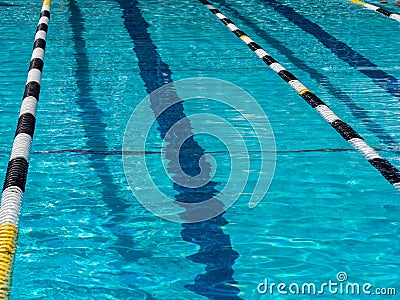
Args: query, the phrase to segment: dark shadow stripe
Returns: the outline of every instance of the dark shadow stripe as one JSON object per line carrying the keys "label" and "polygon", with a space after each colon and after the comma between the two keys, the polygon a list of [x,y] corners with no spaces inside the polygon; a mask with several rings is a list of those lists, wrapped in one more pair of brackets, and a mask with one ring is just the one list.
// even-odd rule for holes
{"label": "dark shadow stripe", "polygon": [[18,5],[6,3],[4,2],[0,2],[0,7],[11,7],[16,6],[20,6],[22,5]]}
{"label": "dark shadow stripe", "polygon": [[42,72],[44,64],[43,60],[39,58],[35,58],[31,60],[30,64],[29,71],[33,69],[37,69],[41,72]]}
{"label": "dark shadow stripe", "polygon": [[[270,46],[276,49],[280,54],[285,56],[293,65],[309,74],[311,78],[324,87],[332,95],[342,102],[349,110],[354,117],[362,122],[370,132],[374,133],[381,142],[388,146],[398,146],[398,142],[386,132],[386,130],[372,119],[366,110],[355,103],[347,93],[336,87],[330,82],[328,77],[321,73],[316,69],[309,66],[302,60],[296,57],[294,52],[288,48],[280,41],[276,39],[267,32],[259,27],[259,25],[250,18],[242,14],[225,1],[223,0],[216,0],[215,2],[220,4],[227,11],[233,16],[238,19],[244,24],[250,28]],[[262,59],[269,65],[275,62],[277,62],[269,56]],[[313,105],[317,105],[319,101],[313,101]],[[307,102],[306,96],[308,95],[304,95],[303,97]]]}
{"label": "dark shadow stripe", "polygon": [[[205,273],[197,275],[193,284],[185,286],[190,290],[209,299],[227,299],[236,300],[241,299],[237,294],[241,291],[236,287],[232,285],[237,283],[233,278],[233,265],[239,254],[232,249],[229,235],[225,234],[222,229],[228,222],[221,214],[213,219],[193,224],[183,224],[182,238],[186,241],[200,245],[199,252],[187,258],[193,261],[205,265]],[[168,65],[163,62],[147,30],[150,25],[145,21],[138,6],[138,2],[134,0],[117,0],[123,12],[124,24],[133,42],[140,70],[140,75],[146,87],[146,91],[150,93],[167,83],[172,83],[171,72]],[[194,176],[200,173],[199,164],[199,159],[206,151],[192,138],[188,138],[180,150],[180,165],[186,174]],[[208,199],[218,193],[215,187],[217,183],[211,181],[204,186],[196,189],[184,188],[174,183],[174,188],[178,193],[176,200],[187,203],[197,203]],[[160,134],[163,139],[170,127],[181,119],[185,117],[181,101],[168,109],[157,118]],[[157,114],[159,109],[167,103],[179,96],[172,90],[169,100],[164,96],[162,106],[159,99],[151,97],[152,110]],[[191,132],[190,122],[184,130]],[[172,174],[176,166],[168,165]]]}
{"label": "dark shadow stripe", "polygon": [[[90,151],[108,151],[107,139],[105,134],[107,125],[103,121],[104,115],[103,111],[98,108],[97,104],[92,95],[91,76],[89,66],[89,61],[86,44],[85,40],[83,36],[85,29],[84,24],[85,22],[76,0],[70,0],[68,4],[70,15],[69,21],[72,31],[72,40],[75,53],[76,66],[74,70],[78,92],[78,96],[76,102],[80,110],[79,114],[87,140],[86,145]],[[153,256],[150,248],[145,251],[135,249],[137,245],[130,234],[126,232],[124,225],[128,220],[129,212],[126,210],[132,205],[119,197],[118,194],[120,187],[114,183],[113,176],[109,167],[103,157],[95,156],[89,156],[90,166],[95,170],[96,174],[100,180],[102,188],[102,200],[110,211],[108,214],[110,218],[106,215],[102,226],[108,229],[117,239],[110,248],[120,254],[127,263],[136,261],[141,258],[147,258]],[[149,300],[154,298],[137,288],[133,284],[128,283],[135,290],[145,295]]]}
{"label": "dark shadow stripe", "polygon": [[304,31],[312,35],[333,53],[350,66],[371,79],[375,84],[383,89],[394,97],[400,98],[400,83],[398,79],[393,76],[388,74],[382,70],[380,70],[376,64],[371,62],[365,57],[347,45],[325,31],[317,24],[312,22],[289,6],[281,3],[275,0],[258,0],[261,2],[271,7],[291,22],[299,27]]}

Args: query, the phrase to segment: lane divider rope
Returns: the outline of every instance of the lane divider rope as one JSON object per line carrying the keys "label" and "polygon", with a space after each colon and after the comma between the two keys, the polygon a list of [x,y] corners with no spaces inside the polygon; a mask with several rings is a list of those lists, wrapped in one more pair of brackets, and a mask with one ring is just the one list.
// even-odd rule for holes
{"label": "lane divider rope", "polygon": [[353,146],[353,148],[363,155],[374,168],[380,172],[387,181],[400,191],[400,171],[388,161],[380,156],[373,148],[369,146],[359,134],[355,130],[342,120],[319,98],[304,85],[291,73],[281,65],[259,45],[255,42],[244,32],[240,29],[228,18],[206,0],[198,0],[239,38],[262,60],[286,82],[314,109],[347,141]]}
{"label": "lane divider rope", "polygon": [[351,2],[362,6],[369,10],[375,11],[384,15],[399,22],[400,22],[400,15],[395,13],[393,13],[382,8],[365,2],[357,0],[348,0]]}
{"label": "lane divider rope", "polygon": [[17,244],[18,228],[18,222],[22,199],[25,188],[30,150],[35,127],[37,104],[39,98],[41,77],[44,63],[44,55],[46,43],[46,38],[50,16],[50,10],[51,0],[44,0],[42,5],[39,22],[38,22],[30,64],[16,131],[4,183],[2,194],[0,212],[0,299],[8,299],[10,291],[12,274],[12,267]]}

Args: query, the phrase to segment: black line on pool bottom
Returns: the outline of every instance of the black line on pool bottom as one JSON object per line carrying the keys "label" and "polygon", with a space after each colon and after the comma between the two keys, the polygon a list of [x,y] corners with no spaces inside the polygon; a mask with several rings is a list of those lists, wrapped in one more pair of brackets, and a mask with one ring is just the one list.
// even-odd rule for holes
{"label": "black line on pool bottom", "polygon": [[[363,123],[369,131],[373,133],[387,146],[396,146],[400,144],[397,141],[387,133],[385,128],[374,122],[373,118],[369,117],[367,110],[355,103],[347,93],[336,87],[330,82],[328,77],[321,73],[317,70],[309,66],[302,60],[296,57],[294,52],[288,48],[280,41],[276,39],[267,32],[259,27],[257,23],[247,16],[243,15],[224,0],[215,0],[215,2],[221,5],[235,17],[241,20],[243,24],[249,27],[269,45],[276,49],[280,54],[285,56],[293,65],[309,74],[311,78],[324,87],[329,91],[329,93],[345,104],[349,109],[352,115]],[[271,59],[266,63],[269,65],[275,61],[272,57],[267,57],[263,59]]]}
{"label": "black line on pool bottom", "polygon": [[[134,155],[159,155],[165,153],[165,151],[158,150],[156,151],[132,151],[110,150],[105,151],[103,150],[95,150],[73,149],[62,149],[58,150],[34,151],[30,154],[33,155],[66,154],[79,155],[90,155],[111,156]],[[356,152],[355,148],[320,148],[318,149],[303,149],[281,150],[276,150],[276,153],[280,154],[285,153],[298,153],[339,152]],[[376,147],[373,149],[380,151],[388,151],[399,152],[400,148],[382,148]],[[225,150],[219,151],[205,151],[204,154],[214,154],[231,153]],[[249,150],[248,153],[262,153],[262,151],[253,150]],[[9,155],[9,152],[2,151],[0,155]],[[190,151],[185,152],[192,154]]]}
{"label": "black line on pool bottom", "polygon": [[258,0],[267,5],[272,6],[275,11],[279,13],[291,22],[299,27],[304,31],[312,35],[316,38],[328,49],[347,64],[368,77],[377,85],[396,98],[400,98],[400,83],[398,79],[382,70],[375,64],[343,42],[342,42],[327,32],[319,25],[311,21],[301,14],[295,11],[292,7],[274,0]]}
{"label": "black line on pool bottom", "polygon": [[[72,30],[72,38],[75,54],[76,66],[74,70],[78,92],[78,96],[76,102],[80,109],[79,115],[82,121],[82,125],[87,139],[86,144],[90,152],[108,152],[107,140],[105,132],[106,125],[103,120],[103,111],[99,109],[97,103],[92,96],[91,76],[87,51],[86,42],[83,36],[85,29],[84,25],[85,21],[76,0],[70,0],[68,6],[70,14],[69,22]],[[127,209],[132,205],[125,200],[120,198],[118,194],[120,187],[114,183],[113,176],[106,162],[102,158],[89,156],[90,163],[100,180],[103,187],[101,190],[103,200],[110,212],[104,216],[105,220],[102,225],[110,231],[117,239],[109,249],[115,251],[127,262],[134,262],[141,258],[147,258],[152,256],[151,250],[136,250],[135,243],[130,233],[127,234],[123,224],[129,220]],[[130,298],[132,292],[128,288],[125,292],[121,290],[119,295],[123,298]],[[147,299],[154,299],[152,296],[129,283],[132,289],[146,295]]]}
{"label": "black line on pool bottom", "polygon": [[[183,229],[181,233],[183,239],[191,243],[197,243],[200,247],[198,253],[186,257],[194,262],[205,265],[205,272],[195,277],[194,284],[186,285],[186,288],[210,299],[227,299],[236,300],[243,299],[238,296],[240,289],[232,285],[237,283],[233,278],[233,266],[239,254],[233,250],[230,240],[230,236],[223,232],[222,227],[229,223],[222,214],[209,220],[196,223],[182,224]],[[149,94],[164,85],[173,81],[171,77],[172,72],[167,64],[163,62],[147,30],[150,26],[143,17],[136,0],[117,0],[123,12],[124,24],[133,42],[141,77]],[[180,166],[184,172],[190,176],[195,176],[200,173],[199,158],[206,152],[193,138],[189,138],[185,143],[180,155]],[[198,188],[187,188],[174,184],[174,188],[178,193],[176,200],[186,203],[197,203],[209,199],[218,193],[215,187],[217,183],[210,181],[205,186]],[[169,108],[157,118],[161,137],[164,138],[166,133],[172,125],[185,117],[182,101]],[[178,99],[175,91],[171,90],[169,99],[163,98],[163,106],[158,102],[162,99],[150,98],[152,109],[156,115],[160,107],[165,106],[166,102]],[[172,175],[176,166],[169,164],[169,171]],[[183,134],[191,132],[190,122],[185,130]],[[185,212],[180,215],[185,220],[185,214],[190,212]]]}

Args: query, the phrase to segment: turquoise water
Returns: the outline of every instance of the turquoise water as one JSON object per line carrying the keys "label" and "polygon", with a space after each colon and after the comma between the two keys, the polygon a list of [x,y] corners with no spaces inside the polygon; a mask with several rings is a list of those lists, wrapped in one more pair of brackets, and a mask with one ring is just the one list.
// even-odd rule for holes
{"label": "turquoise water", "polygon": [[[12,286],[12,299],[309,299],[310,295],[259,295],[256,286],[266,278],[271,282],[325,282],[336,279],[337,272],[346,271],[350,282],[370,282],[376,287],[400,287],[399,193],[356,152],[284,82],[266,66],[198,1],[75,1],[62,0],[52,4],[43,79],[27,185],[20,221],[20,232]],[[162,82],[155,76],[161,71],[172,71],[168,78],[175,80],[196,77],[213,77],[236,84],[252,95],[264,109],[274,132],[277,150],[275,176],[264,201],[254,209],[248,209],[246,193],[220,217],[197,225],[183,225],[158,218],[143,208],[130,191],[123,172],[121,151],[124,131],[130,116],[137,104]],[[400,23],[346,1],[219,1],[211,2],[323,100],[386,158],[399,168],[399,132],[400,96],[395,87],[386,87],[384,80],[365,75],[365,70],[380,70],[395,78],[400,78],[398,55]],[[0,168],[5,172],[30,59],[33,37],[40,9],[40,1],[33,5],[18,0],[5,2],[16,6],[0,6],[2,48],[0,58],[0,89],[1,107]],[[159,171],[160,133],[155,126],[150,133],[147,160],[155,177]],[[226,183],[230,168],[225,151],[213,154],[219,168],[213,181],[222,185]],[[218,141],[198,136],[198,145],[207,152],[224,149]],[[382,299],[383,296],[326,295],[323,299]],[[210,109],[198,103],[183,103],[186,115]],[[161,179],[159,188],[173,196],[179,194],[170,180]],[[211,107],[214,114],[233,120],[236,116],[225,107]],[[255,173],[260,154],[255,146],[250,156]],[[387,6],[388,10],[400,12],[398,8]],[[251,131],[243,139],[251,140]]]}

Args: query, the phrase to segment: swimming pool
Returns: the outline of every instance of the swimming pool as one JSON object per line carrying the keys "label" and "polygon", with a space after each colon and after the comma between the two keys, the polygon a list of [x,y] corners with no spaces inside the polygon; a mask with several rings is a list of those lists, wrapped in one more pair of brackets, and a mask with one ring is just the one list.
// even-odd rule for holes
{"label": "swimming pool", "polygon": [[[86,1],[53,1],[35,136],[32,148],[27,186],[20,219],[18,251],[15,258],[11,299],[267,299],[268,295],[258,294],[257,287],[265,278],[274,283],[310,282],[321,283],[336,279],[338,272],[346,272],[349,282],[371,282],[374,287],[399,289],[399,214],[398,193],[360,154],[355,151],[283,81],[267,67],[198,1],[134,1],[130,0]],[[194,77],[218,78],[239,86],[252,95],[265,111],[274,133],[276,145],[276,165],[274,179],[264,200],[254,209],[247,208],[250,188],[221,216],[199,223],[183,225],[158,218],[145,209],[133,196],[125,179],[121,151],[125,127],[136,106],[150,93],[167,82]],[[399,23],[346,1],[228,1],[210,1],[304,83],[396,167],[400,168],[399,149],[400,133],[398,125],[400,106],[398,48],[400,44]],[[40,4],[28,4],[20,0],[1,3],[2,35],[1,115],[0,164],[2,170],[6,169],[17,116],[23,91]],[[194,197],[190,192],[175,189],[171,181],[159,173],[163,126],[157,123],[151,131],[146,157],[150,172],[165,193],[181,199]],[[212,193],[227,181],[230,168],[226,149],[215,139],[199,136],[189,149],[213,154],[219,169],[205,193]],[[223,106],[198,102],[184,102],[183,107],[186,115],[209,111],[234,123],[238,116]],[[260,153],[251,142],[253,133],[243,128],[243,138],[250,143],[251,169],[242,171],[252,174],[257,173]],[[375,297],[325,294],[323,298],[360,299]],[[310,297],[297,295],[281,295],[274,293],[276,299]],[[146,171],[139,168],[136,173],[140,176]]]}

